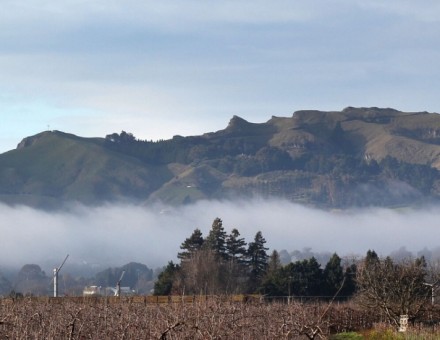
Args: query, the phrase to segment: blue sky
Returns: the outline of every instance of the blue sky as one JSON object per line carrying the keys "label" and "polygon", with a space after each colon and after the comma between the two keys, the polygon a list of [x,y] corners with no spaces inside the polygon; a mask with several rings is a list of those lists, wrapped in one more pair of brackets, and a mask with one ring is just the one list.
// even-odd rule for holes
{"label": "blue sky", "polygon": [[51,128],[84,136],[104,136],[109,133],[126,130],[143,139],[171,138],[174,134],[193,135],[224,128],[234,114],[253,122],[267,121],[272,116],[290,116],[294,111],[304,109],[340,110],[347,106],[368,106],[391,107],[405,111],[421,111],[440,112],[438,89],[440,84],[440,2],[435,0],[408,1],[404,0],[287,0],[273,1],[149,0],[101,1],[1,0],[0,23],[0,153],[12,149],[22,138]]}

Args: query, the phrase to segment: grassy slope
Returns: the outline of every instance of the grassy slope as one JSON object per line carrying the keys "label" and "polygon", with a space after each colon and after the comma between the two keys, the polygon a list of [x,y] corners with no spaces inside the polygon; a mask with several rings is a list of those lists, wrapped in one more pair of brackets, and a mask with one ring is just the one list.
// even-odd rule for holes
{"label": "grassy slope", "polygon": [[[150,167],[133,158],[114,152],[102,147],[103,140],[97,139],[86,139],[58,132],[46,132],[36,136],[30,146],[11,151],[0,155],[0,190],[2,195],[41,197],[43,201],[50,201],[59,197],[65,200],[76,200],[93,203],[97,200],[111,200],[119,197],[128,196],[146,199],[150,193],[173,175],[165,168],[156,168]],[[39,200],[26,198],[26,200]]]}

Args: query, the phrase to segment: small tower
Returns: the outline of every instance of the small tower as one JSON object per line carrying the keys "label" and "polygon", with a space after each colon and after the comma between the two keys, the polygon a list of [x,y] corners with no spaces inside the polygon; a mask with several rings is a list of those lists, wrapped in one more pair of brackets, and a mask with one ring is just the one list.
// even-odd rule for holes
{"label": "small tower", "polygon": [[53,271],[53,276],[54,292],[53,290],[54,295],[52,296],[57,297],[58,297],[58,274],[61,269],[69,256],[68,254],[62,263],[58,268],[54,268]]}

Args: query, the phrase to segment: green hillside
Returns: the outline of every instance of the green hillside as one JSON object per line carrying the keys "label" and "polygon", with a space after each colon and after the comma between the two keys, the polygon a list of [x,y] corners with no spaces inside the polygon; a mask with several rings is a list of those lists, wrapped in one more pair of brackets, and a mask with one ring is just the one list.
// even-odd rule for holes
{"label": "green hillside", "polygon": [[326,208],[374,205],[383,206],[410,205],[437,200],[440,192],[440,116],[435,113],[406,113],[391,109],[349,107],[339,112],[297,111],[290,117],[273,117],[265,123],[251,123],[237,116],[233,117],[225,129],[196,136],[185,137],[179,136],[160,141],[143,141],[126,132],[109,134],[104,138],[83,138],[57,131],[45,132],[24,139],[16,149],[0,155],[0,200],[10,204],[25,204],[44,207],[56,207],[65,202],[76,201],[88,204],[100,204],[106,201],[131,200],[138,202],[149,202],[157,200],[172,204],[190,203],[202,199],[222,199],[238,197],[279,197],[302,203]]}
{"label": "green hillside", "polygon": [[24,140],[17,149],[0,155],[0,184],[2,199],[7,202],[28,204],[40,206],[52,206],[64,201],[77,201],[88,204],[119,199],[145,199],[164,182],[170,179],[172,175],[165,166],[152,166],[145,164],[134,158],[110,150],[104,147],[104,139],[91,139],[81,138],[60,132],[56,131],[42,133]]}

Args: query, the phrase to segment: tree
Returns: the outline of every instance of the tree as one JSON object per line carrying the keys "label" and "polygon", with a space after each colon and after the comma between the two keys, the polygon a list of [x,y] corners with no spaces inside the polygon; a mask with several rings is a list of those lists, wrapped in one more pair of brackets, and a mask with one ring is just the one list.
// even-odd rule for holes
{"label": "tree", "polygon": [[180,290],[186,294],[202,294],[206,295],[215,294],[222,294],[226,293],[227,280],[227,276],[224,275],[225,271],[225,264],[223,261],[219,261],[217,256],[211,249],[203,248],[195,253],[189,260],[182,263],[181,268],[181,282],[179,282]]}
{"label": "tree", "polygon": [[341,265],[341,259],[335,252],[326,265],[323,272],[324,276],[325,285],[324,289],[323,294],[331,297],[340,289],[342,284],[344,280],[344,274],[343,269]]}
{"label": "tree", "polygon": [[239,293],[243,291],[243,283],[245,282],[246,272],[246,243],[244,238],[240,238],[240,234],[238,230],[234,228],[231,232],[226,239],[226,253],[227,257],[226,264],[223,274],[226,284],[226,293]]}
{"label": "tree", "polygon": [[281,263],[279,254],[277,250],[273,250],[273,251],[269,258],[265,277],[261,284],[259,288],[259,292],[266,295],[271,296],[284,296],[288,290],[288,284],[289,276],[285,274],[284,268]]}
{"label": "tree", "polygon": [[39,265],[35,264],[27,264],[22,267],[18,273],[16,280],[14,284],[14,291],[20,292],[24,294],[35,295],[47,295],[49,291],[50,284],[49,283],[49,279]]}
{"label": "tree", "polygon": [[290,278],[291,282],[291,290],[294,295],[303,296],[318,296],[322,293],[323,281],[323,272],[320,266],[315,257],[311,257],[310,259],[305,259],[301,261],[297,261],[288,265],[285,267],[286,273]]}
{"label": "tree", "polygon": [[267,275],[271,275],[274,274],[282,268],[282,265],[280,260],[280,256],[277,250],[273,250],[273,251],[270,256],[268,262],[267,271]]}
{"label": "tree", "polygon": [[374,250],[368,250],[366,256],[365,261],[364,261],[366,266],[372,266],[377,264],[378,262],[379,264],[379,258],[377,254]]}
{"label": "tree", "polygon": [[407,259],[395,262],[389,257],[380,260],[374,252],[369,252],[364,260],[358,267],[356,277],[359,301],[363,306],[370,309],[381,310],[392,324],[399,326],[400,315],[408,315],[410,321],[417,318],[423,310],[430,297],[430,287],[424,285],[427,272],[426,263],[423,257],[415,260]]}
{"label": "tree", "polygon": [[193,231],[192,235],[183,242],[180,247],[183,251],[178,253],[177,257],[182,261],[182,262],[191,258],[195,253],[201,249],[204,243],[204,241],[201,230],[197,228]]}
{"label": "tree", "polygon": [[239,238],[240,234],[238,230],[234,228],[228,236],[226,240],[226,250],[228,258],[233,260],[235,262],[243,262],[246,254],[246,243],[244,239],[245,238]]}
{"label": "tree", "polygon": [[356,291],[356,277],[357,267],[354,263],[346,267],[344,274],[344,278],[345,278],[344,284],[340,292],[340,295],[344,297],[352,296]]}
{"label": "tree", "polygon": [[269,249],[264,246],[266,241],[261,232],[262,231],[258,231],[255,236],[253,242],[249,243],[248,248],[247,255],[248,259],[249,277],[248,288],[252,293],[256,290],[262,281],[266,272],[268,256],[266,252]]}
{"label": "tree", "polygon": [[[180,282],[176,283],[182,291],[192,294],[223,294],[229,292],[237,292],[241,274],[243,271],[237,261],[242,250],[244,240],[239,238],[240,233],[236,230],[232,233],[230,238],[226,239],[227,234],[224,229],[221,218],[216,218],[213,222],[212,227],[205,241],[199,229],[196,229],[191,236],[182,243],[181,247],[184,251],[179,253],[178,256],[181,260],[181,274],[179,277]],[[226,250],[229,243],[230,251]],[[232,257],[228,257],[230,252]]]}
{"label": "tree", "polygon": [[179,266],[170,261],[163,271],[159,274],[158,279],[154,285],[154,295],[168,295],[172,293],[173,283],[176,278],[177,274],[179,271]]}
{"label": "tree", "polygon": [[137,140],[136,139],[132,133],[128,133],[124,131],[123,131],[119,134],[115,133],[107,135],[106,135],[105,139],[110,142],[122,144],[128,144],[133,143]]}
{"label": "tree", "polygon": [[226,244],[226,236],[227,234],[224,229],[222,221],[220,218],[216,218],[213,222],[212,227],[206,239],[205,243],[205,247],[213,251],[216,255],[218,257],[222,259],[227,259]]}

